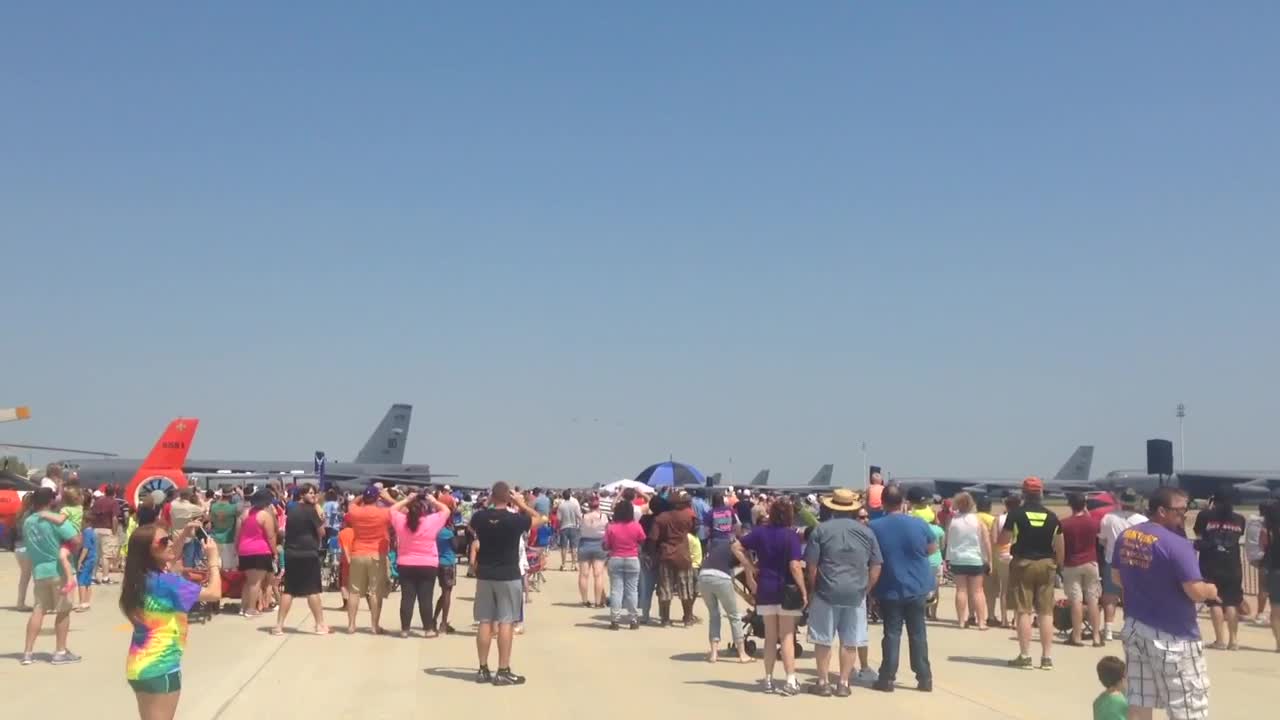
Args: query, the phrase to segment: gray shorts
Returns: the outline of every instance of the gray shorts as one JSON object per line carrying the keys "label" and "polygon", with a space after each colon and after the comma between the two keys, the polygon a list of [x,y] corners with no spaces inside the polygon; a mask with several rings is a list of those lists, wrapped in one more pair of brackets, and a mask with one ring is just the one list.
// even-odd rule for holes
{"label": "gray shorts", "polygon": [[473,619],[480,623],[512,624],[520,620],[523,607],[523,581],[519,579],[507,581],[477,579],[475,586],[475,595],[473,609]]}

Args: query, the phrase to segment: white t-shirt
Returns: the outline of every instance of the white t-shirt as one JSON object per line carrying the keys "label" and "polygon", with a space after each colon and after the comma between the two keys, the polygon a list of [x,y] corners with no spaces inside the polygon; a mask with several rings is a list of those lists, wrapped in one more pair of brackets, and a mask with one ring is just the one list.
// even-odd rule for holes
{"label": "white t-shirt", "polygon": [[1104,547],[1104,559],[1110,564],[1114,552],[1115,545],[1119,537],[1126,529],[1148,521],[1147,517],[1134,511],[1116,510],[1104,516],[1100,524],[1098,538]]}
{"label": "white t-shirt", "polygon": [[556,510],[561,529],[574,528],[579,527],[581,523],[583,515],[580,504],[576,498],[572,497],[561,502]]}
{"label": "white t-shirt", "polygon": [[986,530],[975,513],[966,513],[954,517],[949,524],[946,537],[947,553],[947,561],[953,565],[970,566],[982,566],[985,561],[982,550],[981,534]]}

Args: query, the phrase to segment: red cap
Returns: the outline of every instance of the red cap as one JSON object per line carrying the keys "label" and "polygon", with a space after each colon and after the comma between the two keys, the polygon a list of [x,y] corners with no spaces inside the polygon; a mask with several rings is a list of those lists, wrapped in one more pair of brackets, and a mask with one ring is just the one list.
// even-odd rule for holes
{"label": "red cap", "polygon": [[1043,491],[1043,483],[1040,478],[1033,476],[1025,478],[1022,484],[1022,490],[1027,491],[1039,492]]}

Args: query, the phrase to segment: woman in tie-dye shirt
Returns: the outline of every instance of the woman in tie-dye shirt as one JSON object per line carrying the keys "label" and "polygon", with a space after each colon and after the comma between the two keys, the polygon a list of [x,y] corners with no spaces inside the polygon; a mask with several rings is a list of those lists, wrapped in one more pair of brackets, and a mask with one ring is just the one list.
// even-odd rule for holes
{"label": "woman in tie-dye shirt", "polygon": [[127,680],[135,692],[140,717],[144,720],[171,720],[175,715],[181,688],[181,659],[185,648],[188,625],[187,614],[196,603],[216,601],[222,596],[217,544],[211,539],[205,542],[205,557],[209,560],[210,581],[205,588],[167,570],[176,559],[176,550],[195,529],[194,524],[175,537],[162,527],[151,525],[139,527],[130,538],[128,555],[121,592],[120,608],[134,626],[126,666]]}

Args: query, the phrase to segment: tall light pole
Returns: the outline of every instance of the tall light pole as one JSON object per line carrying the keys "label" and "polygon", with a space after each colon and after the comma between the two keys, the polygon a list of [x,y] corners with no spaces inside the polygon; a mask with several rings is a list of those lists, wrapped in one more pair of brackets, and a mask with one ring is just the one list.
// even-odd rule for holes
{"label": "tall light pole", "polygon": [[1179,453],[1180,459],[1179,466],[1179,470],[1185,471],[1186,467],[1185,458],[1185,441],[1184,422],[1186,414],[1186,407],[1184,403],[1179,403],[1176,408],[1176,416],[1178,420],[1179,432]]}
{"label": "tall light pole", "polygon": [[867,443],[863,440],[861,443],[862,465],[862,477],[864,485],[864,490],[869,487],[868,467],[867,450]]}

